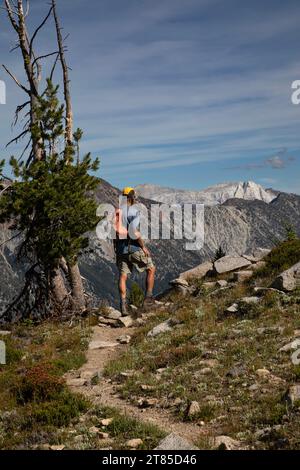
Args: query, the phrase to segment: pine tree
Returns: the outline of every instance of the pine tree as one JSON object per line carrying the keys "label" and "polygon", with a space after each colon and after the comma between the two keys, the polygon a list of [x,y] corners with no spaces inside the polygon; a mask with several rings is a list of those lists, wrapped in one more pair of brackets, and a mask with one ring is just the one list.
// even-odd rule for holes
{"label": "pine tree", "polygon": [[26,284],[24,294],[33,288],[35,300],[29,305],[24,295],[17,299],[17,303],[12,306],[15,311],[22,305],[23,315],[29,315],[34,310],[46,315],[51,309],[59,307],[53,288],[56,273],[63,258],[70,267],[76,265],[79,253],[89,245],[86,233],[94,228],[99,220],[96,216],[96,203],[91,194],[99,183],[98,179],[89,174],[98,170],[99,160],[92,161],[90,153],[74,165],[74,147],[69,147],[68,155],[63,151],[59,152],[59,142],[64,136],[64,127],[63,123],[64,109],[57,97],[58,89],[48,79],[46,90],[39,99],[35,111],[39,123],[33,130],[36,140],[43,143],[41,149],[43,158],[39,161],[34,160],[29,166],[12,157],[10,161],[15,181],[0,199],[0,221],[15,220],[14,229],[22,233],[22,241],[19,251],[19,256],[24,256],[32,265],[27,274]]}
{"label": "pine tree", "polygon": [[213,259],[213,262],[217,261],[217,260],[222,258],[227,255],[226,254],[224,251],[220,245],[219,248],[217,250]]}

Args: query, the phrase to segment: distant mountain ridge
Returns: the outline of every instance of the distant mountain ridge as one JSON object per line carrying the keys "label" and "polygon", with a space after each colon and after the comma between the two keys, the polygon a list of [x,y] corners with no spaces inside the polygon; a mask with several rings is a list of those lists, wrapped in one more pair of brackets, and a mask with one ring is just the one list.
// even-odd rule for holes
{"label": "distant mountain ridge", "polygon": [[[269,203],[257,199],[253,200],[238,198],[229,198],[224,204],[219,203],[205,207],[205,245],[200,251],[186,251],[186,240],[150,240],[149,246],[157,267],[157,279],[155,291],[157,293],[167,288],[169,281],[175,278],[179,273],[192,268],[204,261],[212,258],[220,245],[227,254],[238,254],[249,253],[259,247],[271,249],[278,240],[282,240],[286,236],[285,225],[287,221],[293,223],[300,237],[300,195],[281,193]],[[104,299],[117,306],[118,302],[117,281],[118,276],[112,241],[99,241],[94,231],[90,236],[90,249],[80,257],[80,269],[85,282],[86,290],[94,295],[99,301]],[[8,225],[0,225],[0,314],[11,299],[15,297],[23,285],[25,266],[23,262],[18,263],[16,256],[18,239],[5,243],[12,235]],[[117,207],[120,191],[102,179],[94,195],[97,203],[110,203]],[[141,198],[139,200],[149,208],[153,200]]]}
{"label": "distant mountain ridge", "polygon": [[260,200],[264,202],[269,203],[277,197],[279,191],[274,191],[271,189],[265,189],[260,185],[252,181],[245,182],[234,182],[218,184],[199,191],[186,190],[166,187],[156,185],[146,184],[138,185],[136,188],[137,192],[140,196],[160,202],[170,204],[196,203],[211,206],[222,204],[229,199],[237,198],[247,200]]}

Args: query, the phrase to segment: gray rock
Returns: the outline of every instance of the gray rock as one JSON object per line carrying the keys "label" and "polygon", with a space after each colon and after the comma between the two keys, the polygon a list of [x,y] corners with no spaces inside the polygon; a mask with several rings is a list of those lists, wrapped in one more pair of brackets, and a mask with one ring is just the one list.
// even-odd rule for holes
{"label": "gray rock", "polygon": [[245,370],[243,366],[234,366],[236,367],[232,367],[227,373],[226,376],[229,377],[236,378],[245,374]]}
{"label": "gray rock", "polygon": [[192,418],[198,415],[200,411],[200,406],[198,402],[196,401],[192,401],[189,406],[188,411],[187,413],[188,417]]}
{"label": "gray rock", "polygon": [[208,274],[208,272],[213,270],[213,263],[208,261],[208,262],[201,263],[201,264],[190,270],[184,272],[180,274],[180,279],[188,280],[189,279],[200,279],[204,277]]}
{"label": "gray rock", "polygon": [[217,284],[217,282],[209,281],[211,282],[204,282],[202,285],[202,286],[204,289],[208,289],[215,288]]}
{"label": "gray rock", "polygon": [[131,439],[126,442],[126,446],[133,449],[136,449],[142,445],[143,445],[143,440],[139,438],[134,438],[136,439]]}
{"label": "gray rock", "polygon": [[300,261],[293,266],[289,269],[280,274],[274,281],[271,286],[272,287],[279,290],[283,291],[290,292],[294,291],[297,287],[300,287]]}
{"label": "gray rock", "polygon": [[0,330],[0,336],[4,337],[5,336],[9,336],[11,335],[11,331]]}
{"label": "gray rock", "polygon": [[116,342],[98,341],[92,341],[89,345],[89,349],[92,350],[100,349],[113,348],[118,346],[119,344]]}
{"label": "gray rock", "polygon": [[129,344],[131,340],[131,336],[129,335],[123,335],[119,337],[118,340],[120,343],[121,344]]}
{"label": "gray rock", "polygon": [[252,269],[250,270],[256,271],[265,267],[268,264],[264,261],[258,261],[258,262],[252,265],[248,268],[246,269]]}
{"label": "gray rock", "polygon": [[147,335],[149,337],[155,337],[161,334],[171,331],[173,326],[172,321],[171,319],[168,320],[154,327]]}
{"label": "gray rock", "polygon": [[219,436],[214,439],[214,445],[217,449],[226,450],[237,450],[241,449],[241,443],[238,441],[227,436],[221,435],[223,436]]}
{"label": "gray rock", "polygon": [[252,296],[250,297],[244,297],[239,300],[239,304],[244,304],[251,305],[259,303],[261,299],[259,299],[261,298],[256,296]]}
{"label": "gray rock", "polygon": [[170,285],[175,286],[189,287],[189,283],[184,279],[179,277],[180,278],[175,279],[171,281],[170,280]]}
{"label": "gray rock", "polygon": [[259,261],[259,258],[253,257],[255,256],[248,254],[250,255],[245,254],[241,256],[246,259],[248,261],[254,264]]}
{"label": "gray rock", "polygon": [[109,318],[100,317],[98,318],[99,324],[99,326],[108,326],[113,327],[115,328],[119,326],[118,320],[109,319]]}
{"label": "gray rock", "polygon": [[222,288],[227,287],[228,283],[226,280],[219,280],[216,282],[217,286]]}
{"label": "gray rock", "polygon": [[239,310],[238,305],[239,304],[235,303],[233,304],[229,307],[226,309],[225,313],[230,313],[228,314],[234,313],[238,313]]}
{"label": "gray rock", "polygon": [[296,384],[292,386],[291,386],[288,391],[286,397],[288,402],[292,405],[293,405],[297,402],[300,401],[300,384]]}
{"label": "gray rock", "polygon": [[270,249],[262,248],[258,248],[253,252],[253,256],[259,261],[265,258],[271,251]]}
{"label": "gray rock", "polygon": [[80,387],[88,385],[88,381],[84,378],[71,378],[67,380],[67,382],[68,386],[73,387]]}
{"label": "gray rock", "polygon": [[154,450],[200,450],[196,447],[190,442],[175,433],[172,433],[162,440]]}
{"label": "gray rock", "polygon": [[105,309],[105,317],[109,319],[115,320],[119,320],[117,319],[121,318],[122,314],[121,312],[117,310],[112,307],[109,307]]}
{"label": "gray rock", "polygon": [[232,276],[233,276],[233,281],[236,282],[243,282],[249,279],[253,276],[253,271],[249,270],[241,271],[234,272]]}
{"label": "gray rock", "polygon": [[123,317],[120,317],[118,321],[120,325],[125,327],[128,328],[133,326],[134,322],[132,318],[133,317],[127,316]]}
{"label": "gray rock", "polygon": [[219,274],[224,274],[222,273],[230,272],[247,267],[252,264],[251,263],[251,262],[240,256],[226,256],[221,258],[214,263],[214,267],[215,271]]}
{"label": "gray rock", "polygon": [[300,338],[298,338],[293,341],[287,344],[280,348],[279,352],[285,352],[294,351],[300,348]]}

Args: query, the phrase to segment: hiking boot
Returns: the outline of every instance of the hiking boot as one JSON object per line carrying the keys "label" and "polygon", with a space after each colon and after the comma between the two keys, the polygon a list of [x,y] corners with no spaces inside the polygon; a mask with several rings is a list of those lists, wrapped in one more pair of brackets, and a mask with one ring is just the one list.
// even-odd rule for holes
{"label": "hiking boot", "polygon": [[156,305],[155,302],[155,300],[153,296],[152,295],[150,296],[146,296],[145,301],[144,299],[143,307],[148,310],[149,309],[150,309]]}
{"label": "hiking boot", "polygon": [[123,317],[127,316],[129,315],[127,307],[127,302],[122,300],[120,304],[120,310]]}

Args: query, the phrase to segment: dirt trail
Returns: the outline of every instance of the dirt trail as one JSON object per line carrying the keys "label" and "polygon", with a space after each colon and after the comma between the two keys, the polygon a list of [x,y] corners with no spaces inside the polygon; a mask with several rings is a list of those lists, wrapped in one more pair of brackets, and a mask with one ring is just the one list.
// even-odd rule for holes
{"label": "dirt trail", "polygon": [[[195,442],[201,435],[205,434],[205,429],[191,423],[176,422],[171,413],[167,410],[155,408],[148,408],[140,409],[129,402],[120,398],[115,385],[111,383],[108,379],[101,377],[99,382],[96,386],[78,384],[79,386],[71,385],[74,379],[90,377],[95,372],[101,373],[106,365],[110,360],[115,359],[130,346],[119,345],[111,348],[95,349],[88,349],[87,356],[87,362],[77,371],[66,375],[66,379],[70,388],[87,396],[94,404],[111,406],[116,408],[128,415],[142,421],[156,425],[166,432],[174,432],[187,439],[191,442]],[[95,326],[93,330],[91,341],[95,341],[116,342],[120,336],[126,334],[130,335],[134,332],[134,328],[114,328]]]}

